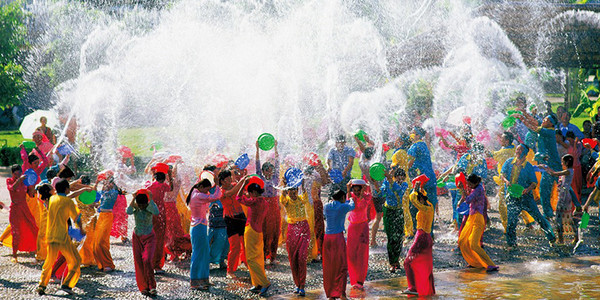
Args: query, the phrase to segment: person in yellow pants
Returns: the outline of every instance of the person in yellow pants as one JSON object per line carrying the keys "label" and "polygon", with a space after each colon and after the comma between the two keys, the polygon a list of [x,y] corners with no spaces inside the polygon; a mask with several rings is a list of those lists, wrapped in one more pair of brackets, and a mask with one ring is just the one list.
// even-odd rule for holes
{"label": "person in yellow pants", "polygon": [[467,179],[467,183],[472,190],[471,194],[467,196],[464,189],[460,189],[463,195],[459,203],[466,202],[469,206],[469,216],[460,234],[458,242],[462,254],[465,260],[471,267],[482,268],[486,268],[488,272],[497,271],[498,267],[493,262],[482,248],[480,244],[483,233],[485,229],[485,216],[487,213],[487,201],[480,177],[472,173]]}
{"label": "person in yellow pants", "polygon": [[244,234],[246,260],[250,274],[253,287],[248,291],[257,294],[265,298],[272,283],[267,279],[264,264],[264,245],[262,227],[266,214],[266,202],[261,195],[264,191],[264,182],[260,179],[254,179],[260,183],[252,183],[248,184],[248,177],[244,178],[244,186],[248,185],[247,190],[248,196],[243,195],[245,188],[241,188],[238,192],[236,199],[248,208],[247,221]]}
{"label": "person in yellow pants", "polygon": [[[76,247],[72,242],[68,234],[68,219],[76,220],[77,225],[81,228],[81,222],[78,208],[72,200],[66,195],[70,193],[70,186],[68,180],[61,179],[57,182],[55,187],[57,194],[50,197],[48,208],[47,227],[46,233],[47,249],[47,254],[45,262],[42,268],[41,278],[36,292],[40,295],[45,295],[46,287],[50,279],[53,266],[60,251],[67,261],[69,271],[63,282],[64,282],[60,289],[69,294],[73,294],[72,288],[75,286],[80,276],[80,269],[81,259],[77,251]],[[87,190],[91,190],[91,188],[85,188],[69,195],[75,197]]]}

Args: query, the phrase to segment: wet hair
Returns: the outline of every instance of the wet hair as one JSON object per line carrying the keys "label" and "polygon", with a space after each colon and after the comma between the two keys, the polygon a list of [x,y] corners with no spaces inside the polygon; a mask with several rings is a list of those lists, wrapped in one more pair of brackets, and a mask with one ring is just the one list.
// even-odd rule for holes
{"label": "wet hair", "polygon": [[573,167],[574,159],[572,155],[568,154],[567,154],[562,157],[562,160],[567,167],[567,168],[571,168]]}
{"label": "wet hair", "polygon": [[71,188],[70,187],[69,181],[65,179],[61,179],[59,180],[58,180],[55,186],[55,188],[57,193],[66,193],[67,189]]}
{"label": "wet hair", "polygon": [[55,168],[49,168],[46,174],[47,179],[50,181],[57,176],[58,172]]}
{"label": "wet hair", "polygon": [[57,176],[60,178],[71,178],[75,176],[74,172],[67,166],[63,166],[65,167],[57,173]]}
{"label": "wet hair", "polygon": [[591,127],[593,126],[591,121],[589,120],[585,120],[582,124],[582,125],[585,129],[586,124],[587,124]]}
{"label": "wet hair", "polygon": [[418,135],[422,137],[425,137],[426,135],[426,131],[421,127],[418,126],[414,128],[414,132]]}
{"label": "wet hair", "polygon": [[399,147],[402,149],[405,149],[409,147],[410,143],[410,136],[406,133],[400,133],[399,135],[399,139],[402,143],[403,144]]}
{"label": "wet hair", "polygon": [[570,138],[575,139],[575,135],[573,131],[568,131],[565,136],[566,138]]}
{"label": "wet hair", "polygon": [[165,173],[159,172],[158,172],[154,174],[154,178],[159,182],[163,182],[166,178],[166,177]]}
{"label": "wet hair", "polygon": [[222,182],[227,178],[231,176],[232,176],[232,172],[230,170],[226,169],[227,170],[222,170],[218,175],[218,185],[221,186],[222,186]]}
{"label": "wet hair", "polygon": [[338,135],[337,137],[336,135],[335,141],[339,143],[345,143],[346,141],[345,136],[343,135]]}
{"label": "wet hair", "polygon": [[502,135],[504,139],[508,140],[510,144],[512,144],[514,140],[514,136],[513,133],[506,131],[502,133]]}
{"label": "wet hair", "polygon": [[218,168],[214,165],[206,165],[205,167],[204,165],[203,171],[209,171],[213,172]]}
{"label": "wet hair", "polygon": [[371,159],[373,157],[374,153],[375,152],[373,147],[367,147],[364,152],[365,158],[367,159]]}
{"label": "wet hair", "polygon": [[28,162],[31,164],[37,160],[39,160],[39,157],[37,155],[33,154],[29,154],[28,157]]}
{"label": "wet hair", "polygon": [[17,171],[22,171],[22,167],[21,166],[17,164],[13,164],[11,167],[11,173],[13,173]]}
{"label": "wet hair", "polygon": [[139,205],[141,205],[148,204],[149,200],[147,195],[143,193],[142,193],[135,195],[135,202]]}
{"label": "wet hair", "polygon": [[397,178],[404,177],[406,176],[406,172],[402,168],[398,168],[394,170],[393,176]]}
{"label": "wet hair", "polygon": [[212,186],[210,181],[208,179],[204,179],[200,181],[193,186],[191,188],[186,199],[186,204],[190,205],[189,204],[191,200],[191,196],[194,189],[210,187]]}
{"label": "wet hair", "polygon": [[85,185],[89,185],[91,182],[91,178],[87,175],[82,175],[81,177],[80,175],[81,183]]}
{"label": "wet hair", "polygon": [[334,191],[331,197],[332,197],[333,200],[339,201],[343,200],[346,196],[346,192],[340,189],[338,189]]}
{"label": "wet hair", "polygon": [[468,176],[467,181],[473,184],[477,185],[481,182],[482,178],[477,175],[473,173]]}
{"label": "wet hair", "polygon": [[265,172],[270,168],[273,169],[274,167],[274,165],[273,164],[269,162],[265,162],[262,166],[261,169],[264,173]]}
{"label": "wet hair", "polygon": [[47,184],[42,184],[37,186],[36,189],[40,195],[40,199],[43,200],[48,200],[52,195],[51,190],[52,192],[52,187],[51,185],[46,183]]}
{"label": "wet hair", "polygon": [[261,194],[265,191],[256,183],[252,183],[248,185],[247,189],[249,193],[256,191],[259,195],[263,195]]}

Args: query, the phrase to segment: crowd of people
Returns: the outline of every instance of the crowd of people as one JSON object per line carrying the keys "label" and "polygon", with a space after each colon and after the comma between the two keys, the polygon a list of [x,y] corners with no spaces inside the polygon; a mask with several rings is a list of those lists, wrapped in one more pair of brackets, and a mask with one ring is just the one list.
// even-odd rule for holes
{"label": "crowd of people", "polygon": [[[72,295],[83,267],[94,267],[104,272],[112,272],[115,268],[110,249],[110,236],[128,242],[128,214],[135,220],[131,241],[137,286],[142,294],[153,297],[158,294],[155,276],[162,274],[165,262],[190,260],[190,289],[210,291],[210,264],[226,269],[229,280],[241,280],[235,273],[242,263],[250,273],[253,293],[267,297],[271,283],[264,265],[278,263],[278,248],[285,243],[296,294],[305,297],[307,262],[321,261],[324,293],[331,299],[345,299],[348,277],[352,289],[363,290],[368,271],[370,248],[378,244],[375,238],[382,219],[387,241],[389,271],[393,273],[403,268],[409,281],[405,293],[420,296],[434,295],[433,257],[434,227],[439,194],[449,193],[452,204],[454,230],[458,238],[457,246],[468,266],[494,272],[500,269],[482,247],[490,206],[485,185],[497,185],[500,217],[509,251],[517,249],[516,227],[520,218],[528,228],[537,222],[552,246],[564,244],[568,230],[575,231],[573,244],[581,243],[581,233],[577,231],[579,221],[600,192],[600,164],[596,164],[600,123],[585,122],[582,131],[570,122],[570,113],[560,106],[555,113],[549,108],[542,114],[523,97],[518,97],[509,116],[516,119],[497,134],[499,149],[492,149],[474,135],[468,117],[457,131],[438,129],[428,131],[419,126],[409,128],[384,145],[375,143],[365,134],[355,134],[356,149],[349,146],[343,134],[335,136],[335,145],[326,155],[324,164],[315,153],[309,153],[302,162],[280,161],[276,140],[271,150],[261,150],[257,141],[253,167],[247,154],[235,161],[224,157],[197,169],[192,176],[182,170],[189,167],[178,154],[155,155],[143,171],[150,180],[135,191],[127,191],[118,185],[121,179],[137,174],[131,149],[125,146],[118,147],[119,165],[96,174],[77,176],[69,165],[69,155],[60,156],[54,145],[56,138],[44,123],[33,135],[35,146],[30,152],[21,144],[22,165],[13,165],[7,183],[11,199],[9,225],[0,238],[4,245],[12,248],[14,262],[18,262],[18,251],[35,252],[37,260],[44,262],[37,293],[42,296],[52,278],[61,282],[61,290]],[[457,159],[441,167],[431,162],[433,140],[439,140],[441,148]],[[413,241],[405,257],[401,258],[403,245],[408,239]],[[385,166],[383,173],[376,175],[372,170],[375,163]],[[356,158],[361,176],[351,177]],[[584,189],[594,188],[586,202]],[[384,155],[375,155],[382,146]]]}

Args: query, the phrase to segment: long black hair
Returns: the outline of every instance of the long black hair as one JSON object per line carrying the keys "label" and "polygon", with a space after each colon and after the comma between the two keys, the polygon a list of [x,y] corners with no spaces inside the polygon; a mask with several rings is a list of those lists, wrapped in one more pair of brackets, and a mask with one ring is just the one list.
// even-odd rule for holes
{"label": "long black hair", "polygon": [[201,187],[209,187],[211,186],[211,182],[207,179],[203,179],[194,185],[190,190],[186,199],[186,203],[189,207],[189,204],[191,199],[191,195],[194,189],[197,189]]}
{"label": "long black hair", "polygon": [[218,185],[221,186],[222,186],[222,181],[223,181],[228,177],[232,176],[232,174],[230,170],[226,169],[227,170],[222,170],[218,175]]}

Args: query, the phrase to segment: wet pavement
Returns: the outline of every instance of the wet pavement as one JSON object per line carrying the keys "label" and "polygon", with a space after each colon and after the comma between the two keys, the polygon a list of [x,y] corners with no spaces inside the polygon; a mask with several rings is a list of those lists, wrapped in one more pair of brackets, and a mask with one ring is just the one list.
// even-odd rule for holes
{"label": "wet pavement", "polygon": [[[436,289],[440,298],[557,298],[600,297],[596,279],[600,272],[600,253],[597,210],[593,208],[590,223],[590,230],[586,232],[584,245],[577,250],[577,256],[572,256],[572,247],[551,248],[538,226],[530,231],[520,224],[518,230],[519,249],[509,252],[505,247],[503,232],[496,209],[498,203],[492,197],[491,224],[484,236],[485,249],[494,262],[501,266],[500,273],[488,274],[474,269],[465,269],[466,264],[457,248],[457,237],[450,229],[450,200],[446,197],[440,197],[440,215],[436,217],[434,252],[434,262]],[[175,263],[166,263],[166,275],[157,276],[159,299],[258,299],[256,295],[246,292],[251,286],[248,271],[243,265],[237,273],[241,281],[227,279],[225,270],[219,270],[217,265],[211,265],[211,280],[215,285],[207,292],[189,290],[189,260]],[[144,299],[137,289],[135,282],[131,245],[112,238],[111,251],[117,270],[108,274],[89,268],[82,269],[82,276],[75,289],[74,299]],[[0,247],[0,297],[18,299],[39,299],[35,292],[41,272],[41,263],[36,262],[33,254],[20,254],[18,265],[10,262],[11,248]],[[377,236],[379,246],[370,250],[369,269],[365,293],[357,293],[348,289],[350,298],[397,298],[406,285],[403,269],[393,275],[388,272],[387,254],[385,246],[386,238],[381,226]],[[273,285],[269,293],[274,299],[291,298],[287,294],[292,293],[294,286],[284,245],[278,249],[278,264],[267,267],[267,275]],[[321,263],[308,263],[307,298],[314,299],[323,298]],[[66,296],[58,290],[59,285],[51,283],[48,287],[46,299]],[[4,229],[8,222],[8,211],[3,209],[0,213],[0,230]],[[8,205],[8,201],[3,186],[4,182],[0,179],[0,199]],[[408,240],[403,250],[405,254],[412,241]],[[130,217],[130,234],[134,220]]]}
{"label": "wet pavement", "polygon": [[[535,260],[523,263],[501,265],[500,272],[488,273],[481,269],[467,269],[447,271],[435,273],[436,299],[563,299],[596,298],[600,297],[600,286],[597,279],[600,275],[600,257],[580,257],[566,258],[555,261],[541,261]],[[352,298],[387,299],[395,299],[407,296],[401,293],[406,287],[406,277],[374,281],[366,283],[364,292],[350,290],[348,296]],[[307,291],[306,299],[326,299],[325,293],[321,290]],[[271,297],[274,299],[297,299],[298,297],[292,294]]]}

